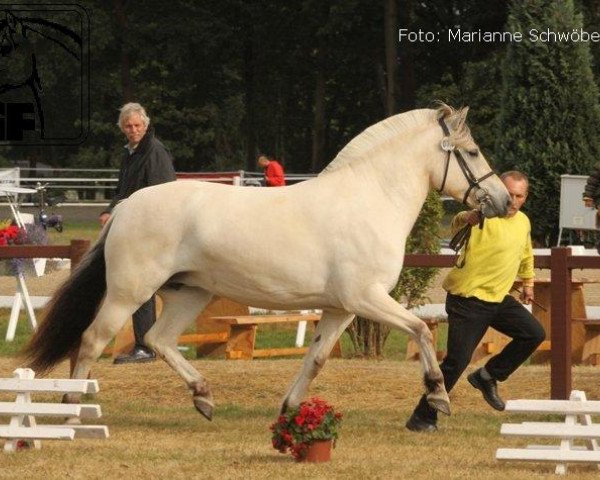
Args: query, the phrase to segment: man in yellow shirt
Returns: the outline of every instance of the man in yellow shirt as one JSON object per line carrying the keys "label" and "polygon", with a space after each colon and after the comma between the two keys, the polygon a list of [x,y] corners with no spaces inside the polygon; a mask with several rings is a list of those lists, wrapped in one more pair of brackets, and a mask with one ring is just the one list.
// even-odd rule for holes
{"label": "man in yellow shirt", "polygon": [[[520,210],[528,196],[528,177],[519,171],[509,171],[500,176],[511,197],[512,203],[506,217],[486,219],[481,228],[477,226],[480,221],[479,211],[475,210],[460,213],[453,219],[452,228],[453,234],[468,224],[472,226],[470,238],[461,254],[462,258],[450,272],[442,285],[447,292],[446,309],[448,316],[448,326],[447,355],[440,366],[447,391],[452,389],[468,365],[475,349],[490,326],[509,337],[513,340],[499,353],[491,358],[485,366],[468,375],[469,384],[481,391],[485,400],[496,410],[504,410],[504,402],[498,394],[496,382],[506,380],[536,349],[545,338],[545,332],[539,322],[509,293],[514,281],[518,276],[523,281],[522,302],[528,304],[533,300],[533,254],[530,235],[530,221]],[[421,432],[437,431],[437,411],[428,405],[424,394],[406,425],[409,430]]]}

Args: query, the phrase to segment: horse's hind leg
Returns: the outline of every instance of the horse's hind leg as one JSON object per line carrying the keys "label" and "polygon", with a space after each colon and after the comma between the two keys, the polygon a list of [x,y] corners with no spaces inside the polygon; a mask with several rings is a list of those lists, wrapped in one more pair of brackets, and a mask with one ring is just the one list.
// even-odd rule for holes
{"label": "horse's hind leg", "polygon": [[317,375],[324,365],[328,357],[336,342],[351,322],[354,317],[354,315],[344,311],[323,311],[322,317],[318,323],[313,340],[305,356],[302,369],[290,388],[284,399],[281,409],[282,413],[286,411],[288,407],[295,406],[299,404],[305,395],[311,382]]}
{"label": "horse's hind leg", "polygon": [[192,392],[195,408],[205,417],[211,421],[214,406],[212,395],[206,380],[182,355],[177,348],[178,338],[192,322],[202,311],[213,295],[201,288],[182,286],[177,288],[164,288],[159,291],[159,295],[163,301],[163,309],[157,321],[146,335],[144,341],[182,377]]}
{"label": "horse's hind leg", "polygon": [[[100,356],[106,346],[110,341],[118,332],[139,306],[138,304],[133,302],[115,301],[116,296],[109,293],[104,300],[94,320],[82,335],[81,342],[74,368],[71,374],[71,378],[78,379],[87,379],[92,365]],[[69,403],[79,403],[80,394],[66,394],[65,401]]]}
{"label": "horse's hind leg", "polygon": [[449,398],[444,386],[443,376],[438,364],[436,354],[432,344],[433,338],[429,329],[424,322],[399,304],[387,294],[382,286],[374,286],[364,291],[362,298],[358,299],[355,314],[371,319],[405,331],[411,335],[419,345],[421,354],[420,356],[423,369],[427,400],[432,407],[446,414],[450,415],[450,405]]}

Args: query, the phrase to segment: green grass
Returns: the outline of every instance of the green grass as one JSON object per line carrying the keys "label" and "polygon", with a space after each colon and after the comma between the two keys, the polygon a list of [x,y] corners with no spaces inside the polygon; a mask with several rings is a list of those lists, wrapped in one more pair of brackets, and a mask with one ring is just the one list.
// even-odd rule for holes
{"label": "green grass", "polygon": [[78,239],[88,239],[93,242],[98,236],[101,228],[97,220],[91,221],[87,221],[67,222],[65,223],[63,232],[58,232],[53,229],[48,229],[49,244],[54,245],[62,245],[69,244],[71,240]]}
{"label": "green grass", "polygon": [[20,314],[18,322],[14,341],[10,342],[5,340],[10,317],[10,310],[6,309],[0,309],[0,357],[13,357],[17,355],[25,344],[32,332],[25,312],[23,310]]}

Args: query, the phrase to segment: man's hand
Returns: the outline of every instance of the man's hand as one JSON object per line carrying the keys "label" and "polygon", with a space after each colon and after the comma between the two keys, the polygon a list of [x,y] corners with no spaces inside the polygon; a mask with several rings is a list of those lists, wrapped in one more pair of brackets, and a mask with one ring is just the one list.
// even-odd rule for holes
{"label": "man's hand", "polygon": [[473,210],[466,212],[463,217],[464,221],[470,225],[475,225],[479,224],[481,220],[481,216],[479,210]]}
{"label": "man's hand", "polygon": [[532,303],[534,299],[534,290],[532,286],[523,286],[522,291],[520,298],[521,302],[528,305]]}
{"label": "man's hand", "polygon": [[104,213],[99,216],[99,221],[101,225],[102,226],[104,226],[106,224],[110,217],[110,214],[108,213]]}

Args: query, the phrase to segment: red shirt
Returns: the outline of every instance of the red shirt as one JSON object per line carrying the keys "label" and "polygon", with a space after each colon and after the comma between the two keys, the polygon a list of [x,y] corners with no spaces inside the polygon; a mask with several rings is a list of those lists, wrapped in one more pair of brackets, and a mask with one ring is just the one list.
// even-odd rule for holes
{"label": "red shirt", "polygon": [[264,169],[266,184],[268,186],[284,186],[286,185],[283,167],[282,167],[280,163],[272,159]]}

